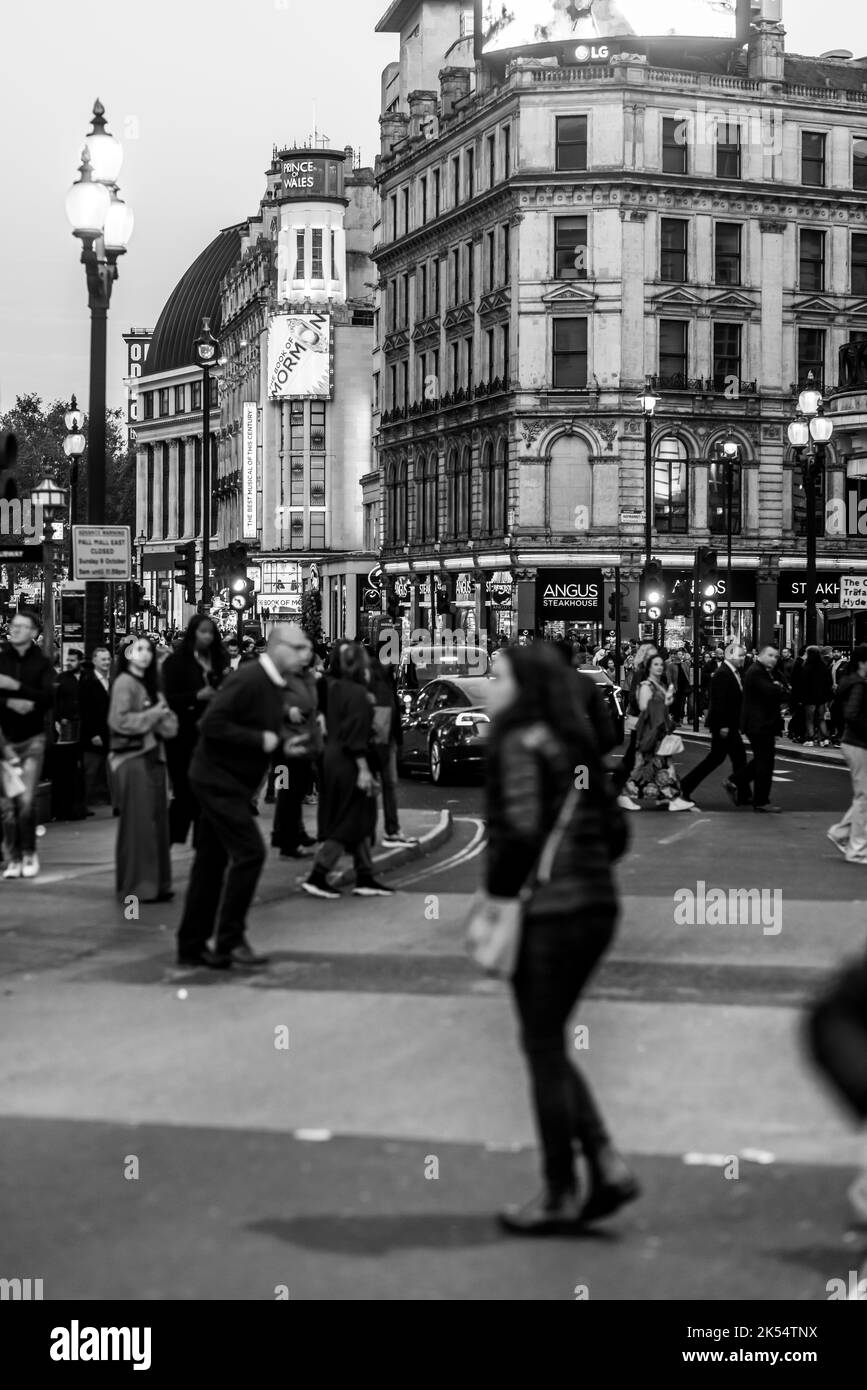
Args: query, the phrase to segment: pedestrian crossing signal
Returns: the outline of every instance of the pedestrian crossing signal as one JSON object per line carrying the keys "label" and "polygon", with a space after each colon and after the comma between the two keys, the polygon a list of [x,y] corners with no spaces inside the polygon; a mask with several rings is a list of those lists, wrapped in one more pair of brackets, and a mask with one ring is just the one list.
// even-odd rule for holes
{"label": "pedestrian crossing signal", "polygon": [[697,554],[698,593],[703,614],[708,617],[712,616],[717,610],[717,587],[719,578],[717,549],[710,547],[699,547]]}
{"label": "pedestrian crossing signal", "polygon": [[174,582],[185,586],[185,598],[188,603],[195,603],[196,597],[196,544],[192,541],[176,547],[174,553]]}
{"label": "pedestrian crossing signal", "polygon": [[654,621],[658,621],[665,617],[667,606],[667,596],[661,561],[656,558],[651,558],[645,565],[642,575],[641,595],[646,607],[647,619]]}

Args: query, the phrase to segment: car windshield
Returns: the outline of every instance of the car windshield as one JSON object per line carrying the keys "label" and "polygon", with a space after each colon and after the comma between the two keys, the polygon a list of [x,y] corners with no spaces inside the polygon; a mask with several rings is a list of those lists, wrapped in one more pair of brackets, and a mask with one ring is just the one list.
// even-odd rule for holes
{"label": "car windshield", "polygon": [[464,679],[450,683],[457,690],[468,700],[471,705],[486,707],[488,703],[492,685],[491,679],[486,677]]}
{"label": "car windshield", "polygon": [[420,683],[438,678],[463,677],[484,677],[488,668],[488,657],[485,651],[469,650],[450,652],[435,649],[414,647],[408,650],[402,662],[402,674],[404,674],[409,661],[414,664]]}

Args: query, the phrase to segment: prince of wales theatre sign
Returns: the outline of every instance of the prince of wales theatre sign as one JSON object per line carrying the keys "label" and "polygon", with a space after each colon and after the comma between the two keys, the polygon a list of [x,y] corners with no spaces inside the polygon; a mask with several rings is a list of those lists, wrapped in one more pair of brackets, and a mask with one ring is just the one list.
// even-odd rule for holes
{"label": "prince of wales theatre sign", "polygon": [[268,395],[270,399],[307,398],[330,399],[332,394],[332,374],[331,315],[314,313],[306,315],[283,314],[272,317],[268,333]]}

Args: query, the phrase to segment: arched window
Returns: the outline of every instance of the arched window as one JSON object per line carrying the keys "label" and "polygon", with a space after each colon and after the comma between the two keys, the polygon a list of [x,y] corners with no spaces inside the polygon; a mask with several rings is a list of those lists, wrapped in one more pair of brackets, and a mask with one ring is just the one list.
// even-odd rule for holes
{"label": "arched window", "polygon": [[557,440],[551,448],[549,463],[549,527],[552,532],[580,533],[590,530],[592,514],[592,470],[587,444],[573,436],[564,436]]}
{"label": "arched window", "polygon": [[460,451],[457,485],[457,527],[456,534],[462,537],[469,537],[471,530],[471,470],[472,460],[471,445],[465,444]]}
{"label": "arched window", "polygon": [[688,465],[686,448],[682,440],[673,436],[666,436],[656,444],[654,466],[654,521],[657,532],[672,534],[687,534],[689,527],[688,502]]}
{"label": "arched window", "polygon": [[711,534],[727,535],[728,531],[727,519],[728,505],[728,473],[731,468],[731,533],[738,536],[741,532],[742,524],[742,470],[740,462],[729,463],[719,460],[711,460],[708,473],[708,526]]}
{"label": "arched window", "polygon": [[484,532],[492,532],[495,528],[492,505],[493,493],[493,443],[489,440],[485,440],[482,447],[480,461],[480,529]]}
{"label": "arched window", "polygon": [[439,529],[439,479],[438,456],[434,450],[428,455],[425,466],[425,481],[424,485],[425,497],[425,529],[426,539],[433,541],[438,539]]}
{"label": "arched window", "polygon": [[394,543],[396,539],[395,532],[395,464],[390,461],[385,464],[384,476],[385,522],[385,537],[387,543]]}
{"label": "arched window", "polygon": [[445,529],[447,535],[454,537],[457,533],[458,504],[457,499],[458,477],[458,458],[456,448],[451,448],[447,454],[446,463],[446,508]]}
{"label": "arched window", "polygon": [[395,540],[399,543],[407,542],[408,525],[408,465],[405,457],[399,461],[396,469],[394,495],[395,501]]}

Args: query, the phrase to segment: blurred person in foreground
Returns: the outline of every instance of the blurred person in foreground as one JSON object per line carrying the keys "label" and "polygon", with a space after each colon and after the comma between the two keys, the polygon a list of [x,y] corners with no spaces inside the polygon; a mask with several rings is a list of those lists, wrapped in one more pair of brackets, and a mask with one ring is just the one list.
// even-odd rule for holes
{"label": "blurred person in foreground", "polygon": [[[589,1085],[573,1063],[565,1026],[593,971],[613,940],[618,901],[611,865],[624,847],[618,831],[622,821],[601,762],[589,712],[591,686],[577,680],[550,644],[509,648],[496,664],[490,700],[493,717],[487,775],[488,856],[487,893],[497,898],[515,898],[532,877],[540,854],[579,771],[584,785],[554,857],[550,881],[534,887],[525,910],[520,951],[512,988],[531,1085],[536,1125],[543,1158],[544,1192],[525,1206],[504,1211],[499,1220],[509,1232],[528,1235],[579,1234],[586,1224],[610,1215],[639,1194],[637,1183],[613,1145]],[[586,1166],[586,1188],[579,1191],[572,1147],[579,1139]]]}
{"label": "blurred person in foreground", "polygon": [[841,749],[850,772],[852,787],[852,801],[844,817],[827,831],[827,835],[849,862],[863,865],[867,864],[867,644],[854,647],[850,673],[841,680],[839,687],[839,700],[844,726],[841,743]]}

